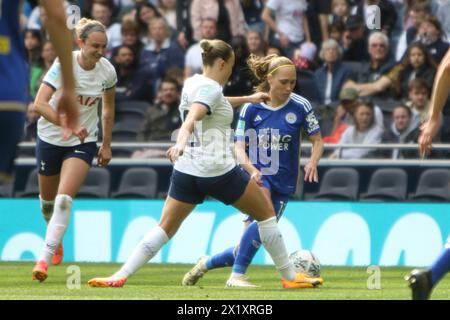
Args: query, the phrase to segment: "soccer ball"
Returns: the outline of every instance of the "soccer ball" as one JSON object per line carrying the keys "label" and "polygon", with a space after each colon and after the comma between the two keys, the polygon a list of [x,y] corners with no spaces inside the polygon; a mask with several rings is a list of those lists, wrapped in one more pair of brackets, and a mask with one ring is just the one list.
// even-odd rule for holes
{"label": "soccer ball", "polygon": [[289,258],[293,265],[296,272],[305,274],[311,277],[320,277],[320,263],[318,259],[311,251],[307,250],[299,250],[290,254]]}

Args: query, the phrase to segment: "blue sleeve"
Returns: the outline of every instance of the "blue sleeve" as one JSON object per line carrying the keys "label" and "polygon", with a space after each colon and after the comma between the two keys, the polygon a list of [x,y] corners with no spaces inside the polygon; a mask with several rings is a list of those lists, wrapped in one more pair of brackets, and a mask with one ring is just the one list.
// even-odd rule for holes
{"label": "blue sleeve", "polygon": [[320,127],[319,122],[314,110],[309,102],[304,104],[304,107],[302,111],[303,113],[303,127],[308,136],[312,136],[316,134],[320,133]]}

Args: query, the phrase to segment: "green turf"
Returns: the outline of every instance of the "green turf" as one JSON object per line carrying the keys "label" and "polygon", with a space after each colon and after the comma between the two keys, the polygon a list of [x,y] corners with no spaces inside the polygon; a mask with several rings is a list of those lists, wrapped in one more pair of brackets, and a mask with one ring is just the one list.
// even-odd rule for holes
{"label": "green turf", "polygon": [[[321,289],[285,290],[281,289],[279,277],[274,268],[269,266],[251,266],[248,274],[254,283],[261,285],[261,288],[249,289],[225,288],[224,284],[231,269],[227,268],[209,271],[194,287],[184,287],[180,285],[182,277],[192,265],[172,264],[150,264],[146,266],[127,282],[124,288],[88,288],[87,281],[91,278],[97,276],[108,276],[118,269],[119,264],[77,264],[81,271],[81,289],[68,289],[66,284],[70,275],[67,271],[68,264],[50,268],[49,278],[45,282],[41,283],[31,280],[32,263],[4,263],[0,264],[0,299],[153,299],[256,299],[276,300],[281,299],[410,299],[410,291],[402,277],[411,270],[404,268],[381,268],[381,290],[368,290],[367,285],[369,275],[364,268],[348,268],[324,267],[322,273],[325,283]],[[432,299],[450,299],[450,275],[438,285],[433,294]]]}

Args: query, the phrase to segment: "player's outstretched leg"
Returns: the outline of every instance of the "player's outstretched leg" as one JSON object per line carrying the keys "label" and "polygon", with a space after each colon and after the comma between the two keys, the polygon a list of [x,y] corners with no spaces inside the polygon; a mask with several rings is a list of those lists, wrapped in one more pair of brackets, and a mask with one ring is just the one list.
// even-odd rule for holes
{"label": "player's outstretched leg", "polygon": [[145,236],[134,250],[131,255],[121,269],[112,276],[104,278],[94,278],[88,281],[88,285],[91,287],[122,287],[130,276],[134,274],[139,269],[155,256],[160,249],[169,239],[165,231],[159,225],[155,227]]}
{"label": "player's outstretched leg", "polygon": [[48,225],[45,241],[45,246],[41,256],[32,271],[32,279],[35,280],[43,281],[47,278],[48,274],[47,272],[48,266],[58,247],[68,226],[70,218],[70,212],[72,204],[72,197],[65,194],[58,194],[55,199],[55,211]]}
{"label": "player's outstretched leg", "polygon": [[94,278],[88,281],[89,287],[122,287],[130,276],[134,274],[159,252],[161,248],[176,232],[184,220],[190,213],[195,208],[195,204],[178,201],[168,195],[165,203],[159,225],[156,226],[145,236],[134,250],[131,255],[121,269],[112,276],[105,278]]}
{"label": "player's outstretched leg", "polygon": [[[39,195],[40,201],[40,205],[42,214],[47,225],[48,225],[50,221],[53,214],[54,208],[54,201],[51,201],[45,200],[40,196]],[[51,263],[54,265],[60,265],[63,259],[63,249],[62,242],[60,242],[60,243],[55,252],[55,253],[51,259]]]}
{"label": "player's outstretched leg", "polygon": [[446,273],[450,271],[450,238],[449,238],[445,247],[444,251],[428,270],[413,270],[406,278],[412,291],[412,300],[424,300],[429,299],[431,293],[433,289],[440,280],[444,277]]}

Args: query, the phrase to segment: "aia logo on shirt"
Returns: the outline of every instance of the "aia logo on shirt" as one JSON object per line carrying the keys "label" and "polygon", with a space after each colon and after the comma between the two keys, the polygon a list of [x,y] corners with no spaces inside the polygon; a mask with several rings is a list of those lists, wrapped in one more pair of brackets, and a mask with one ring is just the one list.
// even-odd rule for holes
{"label": "aia logo on shirt", "polygon": [[83,106],[90,107],[97,106],[98,102],[100,101],[100,97],[92,97],[79,95],[77,98],[78,103]]}

